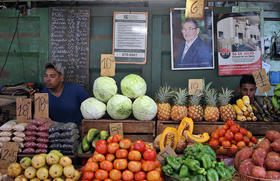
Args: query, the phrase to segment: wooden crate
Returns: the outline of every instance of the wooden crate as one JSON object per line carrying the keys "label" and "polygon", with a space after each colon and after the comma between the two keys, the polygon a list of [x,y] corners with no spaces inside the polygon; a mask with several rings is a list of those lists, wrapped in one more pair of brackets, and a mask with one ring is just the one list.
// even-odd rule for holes
{"label": "wooden crate", "polygon": [[[280,122],[240,122],[236,121],[236,123],[240,125],[240,127],[242,127],[252,132],[253,135],[258,137],[262,137],[264,136],[266,131],[269,130],[275,130],[279,131],[280,129]],[[219,127],[225,124],[225,122],[194,122],[194,134],[198,134],[202,133],[207,132],[210,134],[214,131]],[[162,133],[165,128],[168,127],[178,127],[180,123],[181,122],[169,121],[164,121],[158,120],[157,125],[157,135]]]}
{"label": "wooden crate", "polygon": [[146,142],[153,142],[155,135],[155,121],[148,121],[128,120],[116,120],[102,119],[100,120],[82,120],[82,128],[81,133],[82,137],[87,134],[88,130],[91,128],[96,128],[101,131],[102,130],[110,131],[109,127],[110,123],[123,123],[123,130],[124,136],[125,138],[129,138],[133,141],[138,140],[142,140]]}

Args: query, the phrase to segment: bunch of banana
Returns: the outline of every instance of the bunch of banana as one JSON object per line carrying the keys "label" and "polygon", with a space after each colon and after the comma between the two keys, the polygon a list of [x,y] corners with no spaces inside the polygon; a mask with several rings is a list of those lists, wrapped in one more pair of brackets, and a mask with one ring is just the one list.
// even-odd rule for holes
{"label": "bunch of banana", "polygon": [[274,89],[274,96],[272,98],[272,103],[274,107],[274,108],[276,111],[280,111],[280,102],[279,104],[280,100],[280,84],[277,84]]}
{"label": "bunch of banana", "polygon": [[275,101],[273,97],[271,98],[267,96],[263,96],[265,97],[256,97],[254,102],[251,105],[253,109],[253,111],[255,115],[259,121],[263,121],[270,122],[277,121],[280,114],[280,110],[275,107],[274,104]]}
{"label": "bunch of banana", "polygon": [[236,105],[235,103],[233,106],[237,115],[237,120],[240,121],[256,121],[257,119],[257,118],[254,114],[253,109],[250,104],[250,100],[248,96],[243,96],[241,100],[241,98],[236,101]]}

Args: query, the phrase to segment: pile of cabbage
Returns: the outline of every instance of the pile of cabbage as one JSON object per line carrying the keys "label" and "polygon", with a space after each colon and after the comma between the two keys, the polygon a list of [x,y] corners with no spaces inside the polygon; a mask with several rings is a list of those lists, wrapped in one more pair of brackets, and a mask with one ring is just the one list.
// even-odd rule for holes
{"label": "pile of cabbage", "polygon": [[103,117],[107,111],[110,117],[114,119],[126,119],[132,114],[136,119],[141,120],[152,120],[156,116],[157,112],[157,106],[153,99],[146,95],[147,86],[145,80],[141,76],[134,74],[129,74],[122,79],[120,83],[121,91],[122,95],[117,93],[118,89],[116,82],[113,78],[107,77],[100,77],[95,80],[93,86],[93,93],[94,97],[88,98],[82,103],[80,108],[83,116],[86,119],[99,119]]}

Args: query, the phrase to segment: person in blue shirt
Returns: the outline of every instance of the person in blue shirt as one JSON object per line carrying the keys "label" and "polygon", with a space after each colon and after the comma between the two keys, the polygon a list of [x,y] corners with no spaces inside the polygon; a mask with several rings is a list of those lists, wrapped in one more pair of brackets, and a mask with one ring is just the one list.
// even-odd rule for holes
{"label": "person in blue shirt", "polygon": [[70,83],[64,82],[64,69],[60,63],[49,63],[51,62],[45,64],[44,82],[46,87],[40,92],[44,93],[48,93],[49,103],[49,116],[53,121],[60,122],[73,122],[80,126],[81,120],[82,122],[83,117],[80,110],[80,106],[83,101],[89,97],[89,93],[81,86],[77,84]]}
{"label": "person in blue shirt", "polygon": [[186,19],[183,24],[182,29],[182,34],[185,40],[185,41],[180,44],[178,48],[178,55],[177,60],[175,64],[175,68],[209,68],[213,67],[213,57],[212,48],[206,43],[202,40],[201,40],[199,36],[200,29],[196,21],[192,19]]}

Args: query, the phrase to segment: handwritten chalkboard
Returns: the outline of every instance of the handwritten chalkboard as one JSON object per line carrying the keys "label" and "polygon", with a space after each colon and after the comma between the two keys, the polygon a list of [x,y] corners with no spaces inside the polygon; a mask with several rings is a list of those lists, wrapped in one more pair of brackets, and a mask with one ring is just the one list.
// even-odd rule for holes
{"label": "handwritten chalkboard", "polygon": [[50,57],[50,62],[58,62],[62,64],[64,68],[65,72],[65,81],[80,84],[87,88],[89,80],[89,37],[90,13],[90,9],[74,8],[51,8],[49,17],[50,31],[49,35]]}

